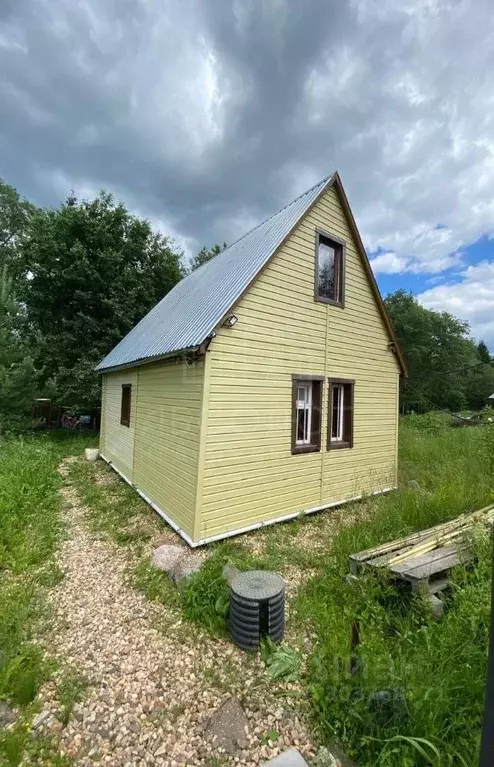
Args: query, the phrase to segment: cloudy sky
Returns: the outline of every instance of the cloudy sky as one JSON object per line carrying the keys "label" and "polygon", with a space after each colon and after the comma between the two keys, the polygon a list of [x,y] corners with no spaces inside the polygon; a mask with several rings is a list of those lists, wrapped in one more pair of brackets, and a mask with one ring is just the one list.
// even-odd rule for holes
{"label": "cloudy sky", "polygon": [[475,337],[483,337],[494,351],[494,114],[494,16],[489,0],[107,0],[0,0],[0,175],[36,203],[56,206],[73,188],[79,196],[91,195],[104,186],[175,239],[191,255],[203,245],[232,240],[336,168],[340,172],[383,293],[402,287],[412,290],[428,308],[445,309],[471,322]]}

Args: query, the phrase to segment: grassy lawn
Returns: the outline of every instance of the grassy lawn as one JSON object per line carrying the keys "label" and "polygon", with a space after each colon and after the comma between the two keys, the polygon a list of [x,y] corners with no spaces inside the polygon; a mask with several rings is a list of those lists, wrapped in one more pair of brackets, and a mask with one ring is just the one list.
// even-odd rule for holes
{"label": "grassy lawn", "polygon": [[[372,516],[342,531],[333,539],[331,560],[297,597],[298,620],[311,623],[318,640],[308,663],[307,679],[316,718],[324,738],[339,740],[360,765],[476,765],[483,706],[490,608],[491,545],[484,532],[477,537],[478,565],[473,569],[456,571],[456,583],[449,595],[445,618],[436,624],[419,599],[412,598],[409,590],[372,577],[347,581],[349,554],[481,507],[494,500],[494,428],[429,428],[429,419],[404,419],[401,428],[401,459],[404,477],[418,480],[421,490],[404,489],[375,501]],[[350,625],[357,619],[360,624],[359,671],[350,675]],[[388,691],[384,704],[377,691]]]}
{"label": "grassy lawn", "polygon": [[[400,436],[401,490],[313,517],[300,520],[217,545],[209,562],[185,594],[185,613],[214,631],[222,629],[222,617],[214,610],[215,600],[225,592],[219,575],[224,561],[230,559],[243,569],[261,567],[280,570],[289,581],[294,571],[310,573],[290,601],[287,642],[300,649],[300,636],[311,633],[311,652],[302,664],[302,675],[311,703],[316,726],[323,742],[338,741],[360,766],[411,767],[417,765],[477,765],[484,693],[490,609],[491,569],[490,542],[485,531],[476,532],[478,563],[475,568],[456,570],[454,587],[449,591],[445,618],[437,624],[425,602],[412,596],[410,589],[371,575],[357,580],[347,578],[349,554],[433,525],[494,502],[494,428],[452,428],[440,417],[425,415],[402,419]],[[355,621],[360,623],[357,673],[350,673],[350,632]],[[412,478],[419,487],[405,484]]]}
{"label": "grassy lawn", "polygon": [[[348,581],[348,554],[452,518],[461,513],[481,507],[494,500],[494,428],[453,428],[440,416],[423,415],[402,419],[400,437],[401,489],[393,493],[219,543],[209,546],[210,558],[183,595],[184,615],[216,635],[226,631],[225,604],[229,592],[221,576],[223,565],[230,561],[242,569],[261,568],[281,571],[289,586],[289,614],[287,640],[293,655],[268,660],[271,670],[286,664],[300,673],[311,701],[315,724],[323,741],[339,741],[360,766],[476,765],[484,691],[490,603],[490,550],[484,533],[477,536],[478,565],[472,570],[457,570],[455,587],[449,593],[445,619],[437,624],[425,605],[407,590],[371,577]],[[116,541],[146,550],[147,521],[152,513],[130,488],[117,481],[108,504],[108,488],[94,483],[94,471],[108,471],[82,463],[72,465],[72,476],[86,503],[93,509],[94,528],[111,535]],[[177,602],[177,594],[144,555],[134,573],[134,583],[152,599]],[[350,638],[352,623],[358,619],[361,633],[357,674],[350,674]],[[310,654],[304,652],[310,634]],[[412,478],[419,486],[405,485]]]}
{"label": "grassy lawn", "polygon": [[[164,575],[150,565],[149,554],[158,541],[179,542],[140,497],[101,462],[95,465],[83,461],[70,464],[70,478],[89,510],[89,521],[95,532],[131,548],[131,579],[148,597],[182,609],[187,617],[215,635],[226,632],[225,604],[228,591],[221,574],[226,561],[243,568],[261,568],[279,570],[287,581],[289,600],[286,648],[278,655],[266,651],[267,670],[274,683],[288,674],[302,681],[305,699],[310,701],[314,724],[323,742],[338,741],[361,767],[476,765],[483,703],[490,605],[490,546],[485,534],[477,534],[478,564],[469,570],[458,568],[444,619],[436,624],[424,603],[382,578],[348,579],[348,554],[441,522],[494,501],[494,428],[452,428],[440,417],[426,415],[403,418],[400,432],[401,490],[212,545],[206,566],[192,579],[182,599]],[[61,536],[58,464],[65,455],[80,454],[85,444],[80,436],[59,439],[43,435],[26,440],[0,443],[0,696],[21,706],[27,721],[32,715],[32,701],[40,684],[54,671],[31,640],[43,611],[42,592],[60,577],[52,558]],[[19,727],[0,744],[12,765],[27,728]],[[352,623],[359,620],[361,637],[356,674],[350,674],[350,638]],[[419,487],[405,485],[412,478]]]}
{"label": "grassy lawn", "polygon": [[62,458],[75,452],[80,453],[88,442],[94,442],[94,437],[64,433],[55,435],[44,434],[26,438],[0,441],[0,699],[19,709],[17,725],[9,732],[0,733],[0,764],[18,764],[25,746],[31,755],[43,759],[43,763],[62,764],[52,752],[50,742],[43,739],[30,742],[28,735],[31,720],[36,711],[36,705],[32,703],[39,688],[54,672],[54,664],[43,655],[40,646],[33,641],[34,636],[49,620],[43,598],[44,591],[64,577],[57,567],[53,557],[63,533],[60,520],[60,498],[57,491],[62,481],[56,470]]}

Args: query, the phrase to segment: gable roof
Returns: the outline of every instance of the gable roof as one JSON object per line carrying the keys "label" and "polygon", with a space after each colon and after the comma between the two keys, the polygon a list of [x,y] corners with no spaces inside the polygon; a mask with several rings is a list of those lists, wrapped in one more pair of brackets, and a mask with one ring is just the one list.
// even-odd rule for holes
{"label": "gable roof", "polygon": [[326,189],[333,185],[340,193],[340,198],[389,334],[394,345],[403,372],[406,376],[406,369],[388,317],[338,174],[336,173],[323,179],[289,204],[180,281],[114,348],[95,369],[101,372],[114,368],[137,365],[185,351],[198,349],[217,327],[263,268]]}

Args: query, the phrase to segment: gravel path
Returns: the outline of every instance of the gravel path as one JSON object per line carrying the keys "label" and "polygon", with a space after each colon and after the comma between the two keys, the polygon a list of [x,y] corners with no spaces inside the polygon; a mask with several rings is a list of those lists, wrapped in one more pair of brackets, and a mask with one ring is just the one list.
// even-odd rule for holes
{"label": "gravel path", "polygon": [[[59,739],[60,750],[78,765],[88,766],[96,763],[127,767],[150,764],[171,767],[202,765],[213,767],[232,764],[257,765],[291,745],[297,745],[307,759],[313,755],[314,747],[309,734],[292,707],[299,689],[296,685],[274,685],[269,681],[259,660],[241,652],[228,642],[209,638],[181,619],[180,611],[152,603],[125,583],[129,554],[108,541],[100,539],[90,532],[85,520],[86,511],[67,479],[67,460],[59,466],[66,483],[61,490],[68,533],[59,555],[59,564],[66,577],[50,592],[57,628],[49,649],[65,667],[79,674],[89,682],[83,700],[75,705],[67,725],[62,728],[59,693],[54,682],[45,686],[41,694],[45,718],[38,731],[51,733]],[[234,754],[226,755],[208,739],[208,719],[231,695],[240,701],[248,719],[247,731]],[[268,733],[274,730],[281,736],[274,744],[268,740]]]}

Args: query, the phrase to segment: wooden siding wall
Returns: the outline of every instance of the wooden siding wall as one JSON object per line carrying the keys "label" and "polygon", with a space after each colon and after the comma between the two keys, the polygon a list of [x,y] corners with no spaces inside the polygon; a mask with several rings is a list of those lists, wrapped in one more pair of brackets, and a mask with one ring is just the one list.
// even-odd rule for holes
{"label": "wooden siding wall", "polygon": [[194,364],[171,362],[146,365],[138,369],[137,417],[134,458],[134,484],[188,535],[193,536],[195,520],[200,431],[204,370],[204,360]]}
{"label": "wooden siding wall", "polygon": [[[100,449],[105,458],[112,462],[118,470],[126,476],[130,482],[133,478],[133,458],[136,415],[137,377],[136,369],[133,370],[103,374],[102,407]],[[120,424],[122,384],[132,384],[130,424],[129,428]]]}
{"label": "wooden siding wall", "polygon": [[[389,339],[334,188],[327,190],[233,310],[240,321],[231,329],[221,328],[210,346],[210,382],[207,433],[205,448],[200,537],[209,537],[258,523],[396,485],[397,457],[396,452],[399,369],[396,358],[388,347]],[[291,456],[291,399],[292,373],[298,373],[355,379],[354,449],[326,451],[328,384],[324,383],[322,452]],[[314,302],[315,230],[317,226],[346,241],[345,308]]]}

